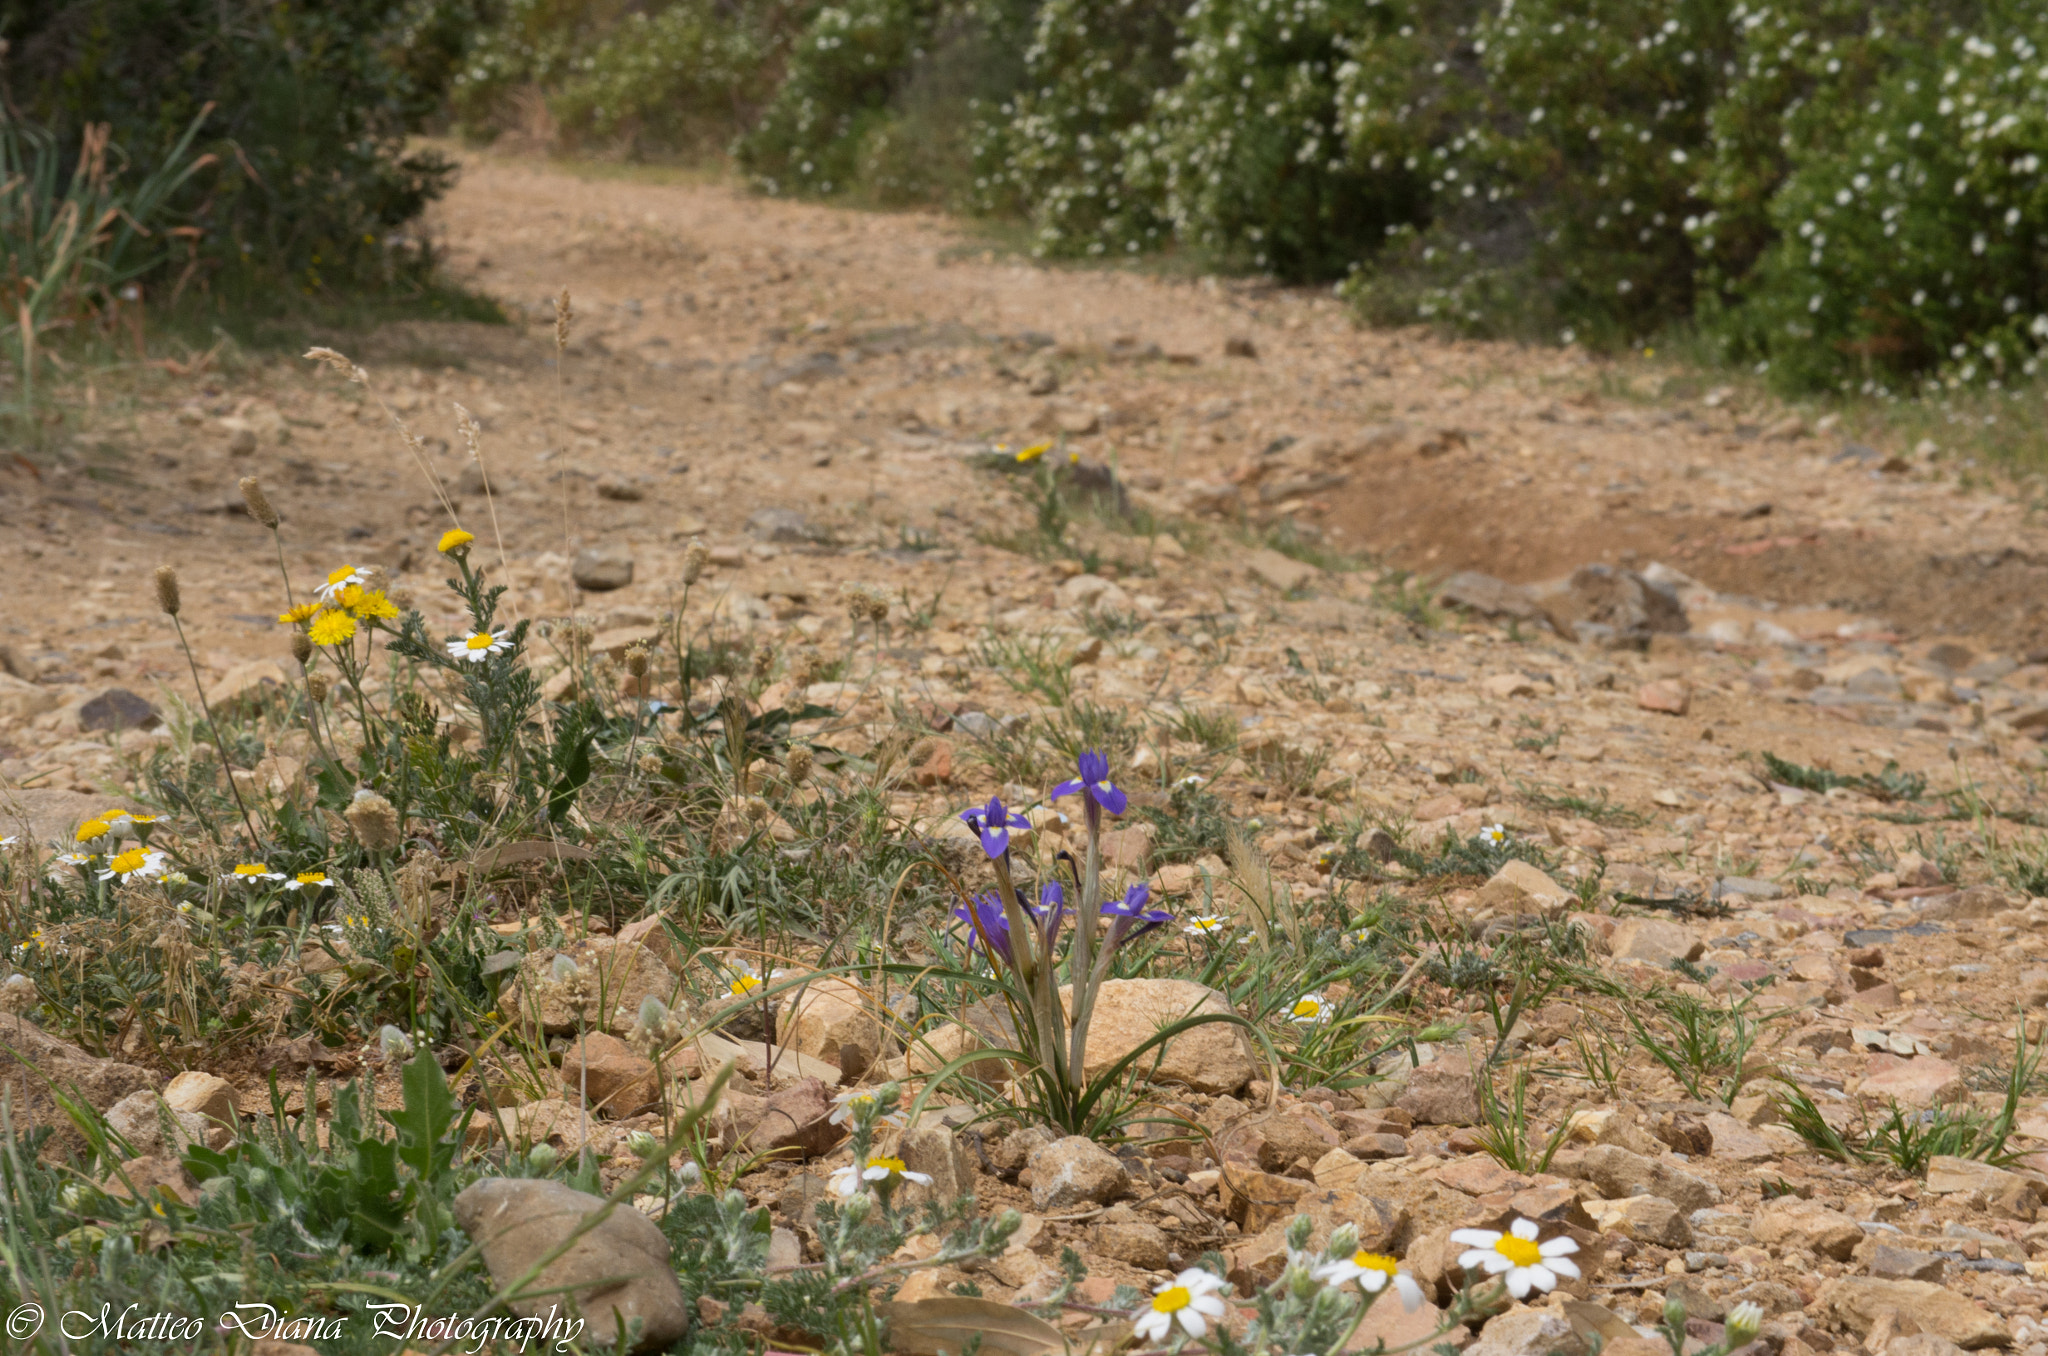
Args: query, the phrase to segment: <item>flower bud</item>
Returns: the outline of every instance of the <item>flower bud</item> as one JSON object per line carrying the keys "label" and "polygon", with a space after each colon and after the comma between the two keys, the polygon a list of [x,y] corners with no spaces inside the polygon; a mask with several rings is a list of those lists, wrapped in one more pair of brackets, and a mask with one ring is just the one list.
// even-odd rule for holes
{"label": "flower bud", "polygon": [[1006,1209],[989,1224],[986,1233],[986,1239],[990,1245],[999,1245],[1013,1235],[1021,1228],[1022,1216],[1015,1208]]}
{"label": "flower bud", "polygon": [[703,1171],[700,1165],[693,1159],[683,1164],[677,1171],[675,1175],[678,1182],[684,1186],[693,1188],[701,1184],[703,1177]]}
{"label": "flower bud", "polygon": [[694,585],[702,575],[710,560],[710,550],[701,540],[693,540],[685,550],[682,567],[682,578],[685,585]]}
{"label": "flower bud", "polygon": [[557,954],[551,964],[551,975],[556,983],[566,983],[575,978],[579,971],[577,963],[573,958],[564,954]]}
{"label": "flower bud", "polygon": [[1313,1231],[1314,1223],[1312,1216],[1302,1214],[1294,1217],[1285,1234],[1287,1247],[1292,1251],[1298,1251],[1306,1247]]}
{"label": "flower bud", "polygon": [[527,1155],[528,1169],[537,1175],[544,1175],[553,1171],[558,1159],[558,1153],[553,1145],[543,1142],[532,1146]]}
{"label": "flower bud", "polygon": [[379,1045],[386,1059],[393,1061],[408,1059],[414,1054],[414,1043],[407,1034],[394,1025],[387,1024],[380,1027],[378,1033]]}
{"label": "flower bud", "polygon": [[388,800],[368,787],[358,789],[343,815],[361,845],[372,851],[388,850],[397,846],[402,839],[402,827],[396,809]]}
{"label": "flower bud", "polygon": [[872,1209],[873,1197],[863,1190],[856,1193],[844,1200],[840,1207],[842,1217],[848,1224],[857,1225],[863,1222]]}
{"label": "flower bud", "polygon": [[154,576],[156,595],[160,610],[174,617],[179,614],[181,603],[178,577],[174,567],[166,564],[158,566]]}
{"label": "flower bud", "polygon": [[628,647],[624,654],[624,661],[628,674],[637,679],[643,677],[649,670],[649,653],[644,644],[635,644]]}
{"label": "flower bud", "polygon": [[[649,1033],[658,1030],[668,1019],[668,1008],[659,997],[649,993],[643,1000],[638,1009],[637,1020],[640,1027]],[[567,959],[565,956],[556,959]]]}
{"label": "flower bud", "polygon": [[82,1211],[92,1198],[92,1194],[88,1188],[81,1183],[74,1182],[64,1185],[59,1194],[60,1200],[66,1209],[76,1213]]}
{"label": "flower bud", "polygon": [[1328,1242],[1326,1256],[1333,1258],[1349,1258],[1359,1250],[1359,1230],[1356,1224],[1347,1223],[1333,1230]]}
{"label": "flower bud", "polygon": [[627,1136],[627,1147],[637,1157],[644,1161],[657,1157],[661,1152],[663,1146],[661,1140],[645,1130],[634,1130]]}
{"label": "flower bud", "polygon": [[310,700],[316,704],[323,702],[330,689],[330,681],[325,674],[309,674],[306,678],[307,693]]}
{"label": "flower bud", "polygon": [[1663,1309],[1663,1318],[1665,1326],[1675,1330],[1684,1328],[1687,1316],[1687,1312],[1684,1302],[1679,1298],[1674,1296],[1667,1299]]}
{"label": "flower bud", "polygon": [[289,649],[294,659],[301,667],[308,663],[313,653],[313,645],[309,637],[305,632],[296,630],[290,633]]}
{"label": "flower bud", "polygon": [[241,477],[238,483],[248,515],[264,526],[275,529],[280,523],[279,515],[268,499],[258,478],[254,476]]}

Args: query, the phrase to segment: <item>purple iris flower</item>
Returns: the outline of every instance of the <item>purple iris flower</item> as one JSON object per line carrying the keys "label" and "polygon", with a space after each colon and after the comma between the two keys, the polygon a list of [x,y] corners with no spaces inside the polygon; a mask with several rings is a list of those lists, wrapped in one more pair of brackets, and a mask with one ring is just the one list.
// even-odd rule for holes
{"label": "purple iris flower", "polygon": [[1113,816],[1120,816],[1127,807],[1127,794],[1108,780],[1109,766],[1107,756],[1098,751],[1091,750],[1080,753],[1078,760],[1079,778],[1061,783],[1050,792],[1050,799],[1057,799],[1078,791],[1090,805],[1097,806]]}
{"label": "purple iris flower", "polygon": [[1171,921],[1171,913],[1162,909],[1149,909],[1149,886],[1142,881],[1129,887],[1122,900],[1105,902],[1101,907],[1101,914],[1109,924],[1108,946],[1113,949]]}
{"label": "purple iris flower", "polygon": [[979,835],[986,854],[992,859],[1000,858],[1008,851],[1011,828],[1029,828],[1029,821],[1022,815],[1006,808],[998,798],[992,797],[987,806],[973,808],[961,813],[959,817]]}
{"label": "purple iris flower", "polygon": [[978,895],[953,910],[953,915],[970,927],[969,949],[984,942],[989,949],[1007,963],[1011,960],[1011,944],[1008,917],[1001,902],[993,893]]}

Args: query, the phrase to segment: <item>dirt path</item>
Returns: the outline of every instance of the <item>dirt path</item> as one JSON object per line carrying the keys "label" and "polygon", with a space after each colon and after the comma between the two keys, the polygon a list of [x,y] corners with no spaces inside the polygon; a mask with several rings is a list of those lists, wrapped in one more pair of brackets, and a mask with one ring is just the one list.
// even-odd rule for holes
{"label": "dirt path", "polygon": [[[808,618],[814,636],[836,605],[810,592],[868,570],[901,589],[947,586],[987,617],[1051,598],[1057,581],[977,542],[1030,528],[1029,510],[962,453],[1056,438],[1084,458],[1115,465],[1140,507],[1207,526],[1223,553],[1161,572],[1150,542],[1131,566],[1197,595],[1187,607],[1229,612],[1234,522],[1277,525],[1437,577],[1465,568],[1533,581],[1591,562],[1670,565],[1735,598],[1694,591],[1695,625],[1754,664],[1824,667],[1830,652],[1782,653],[1772,642],[1880,634],[1920,645],[1953,633],[1971,664],[2021,665],[2048,640],[2048,560],[2024,502],[1959,484],[1903,448],[1862,449],[1648,364],[1601,364],[1580,354],[1359,330],[1334,298],[1243,283],[1037,267],[996,257],[954,222],[764,201],[725,187],[596,177],[476,157],[433,220],[455,273],[503,300],[514,325],[402,325],[346,344],[418,435],[465,522],[492,543],[479,482],[453,426],[455,401],[479,416],[516,605],[535,616],[569,609],[568,557],[598,544],[633,555],[634,583],[581,601],[601,623],[642,625],[670,602],[681,550],[703,534],[764,619]],[[0,466],[7,665],[41,691],[11,696],[0,774],[88,782],[89,757],[51,769],[78,718],[48,709],[110,684],[180,683],[183,660],[149,615],[147,571],[164,558],[185,570],[193,630],[209,680],[260,681],[283,648],[274,620],[282,598],[267,535],[232,508],[237,476],[261,473],[287,516],[286,555],[299,587],[344,560],[419,572],[446,517],[382,414],[336,375],[295,360],[252,359],[190,380],[108,381],[96,426],[52,469]],[[565,365],[554,370],[553,297],[569,286],[575,314]],[[1982,724],[1983,707],[1966,719],[1927,717],[1935,734]],[[802,515],[781,524],[748,518],[766,508]],[[2031,710],[2025,690],[1990,710]]]}

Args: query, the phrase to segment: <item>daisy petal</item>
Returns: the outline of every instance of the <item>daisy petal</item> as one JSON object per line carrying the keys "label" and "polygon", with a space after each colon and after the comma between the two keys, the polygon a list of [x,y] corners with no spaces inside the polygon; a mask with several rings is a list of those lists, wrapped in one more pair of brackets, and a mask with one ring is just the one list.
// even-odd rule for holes
{"label": "daisy petal", "polygon": [[1513,1222],[1510,1230],[1515,1237],[1528,1241],[1534,1241],[1540,1236],[1540,1228],[1535,1222],[1524,1218],[1519,1218]]}
{"label": "daisy petal", "polygon": [[1579,1250],[1579,1245],[1568,1236],[1561,1236],[1542,1243],[1538,1249],[1546,1259],[1574,1253]]}

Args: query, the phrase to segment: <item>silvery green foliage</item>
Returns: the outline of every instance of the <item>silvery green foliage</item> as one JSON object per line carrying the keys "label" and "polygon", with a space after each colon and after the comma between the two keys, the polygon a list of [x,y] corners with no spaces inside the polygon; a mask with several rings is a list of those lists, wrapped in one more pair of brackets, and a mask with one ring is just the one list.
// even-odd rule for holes
{"label": "silvery green foliage", "polygon": [[1026,51],[1023,88],[985,113],[975,136],[975,203],[982,212],[1023,214],[1031,224],[1033,253],[1042,257],[1126,254],[1161,247],[1170,237],[1155,194],[1131,191],[1125,176],[1125,139],[1150,110],[1155,92],[1179,78],[1173,55],[1180,7],[1171,0],[1047,0],[1038,11],[1031,43]]}

